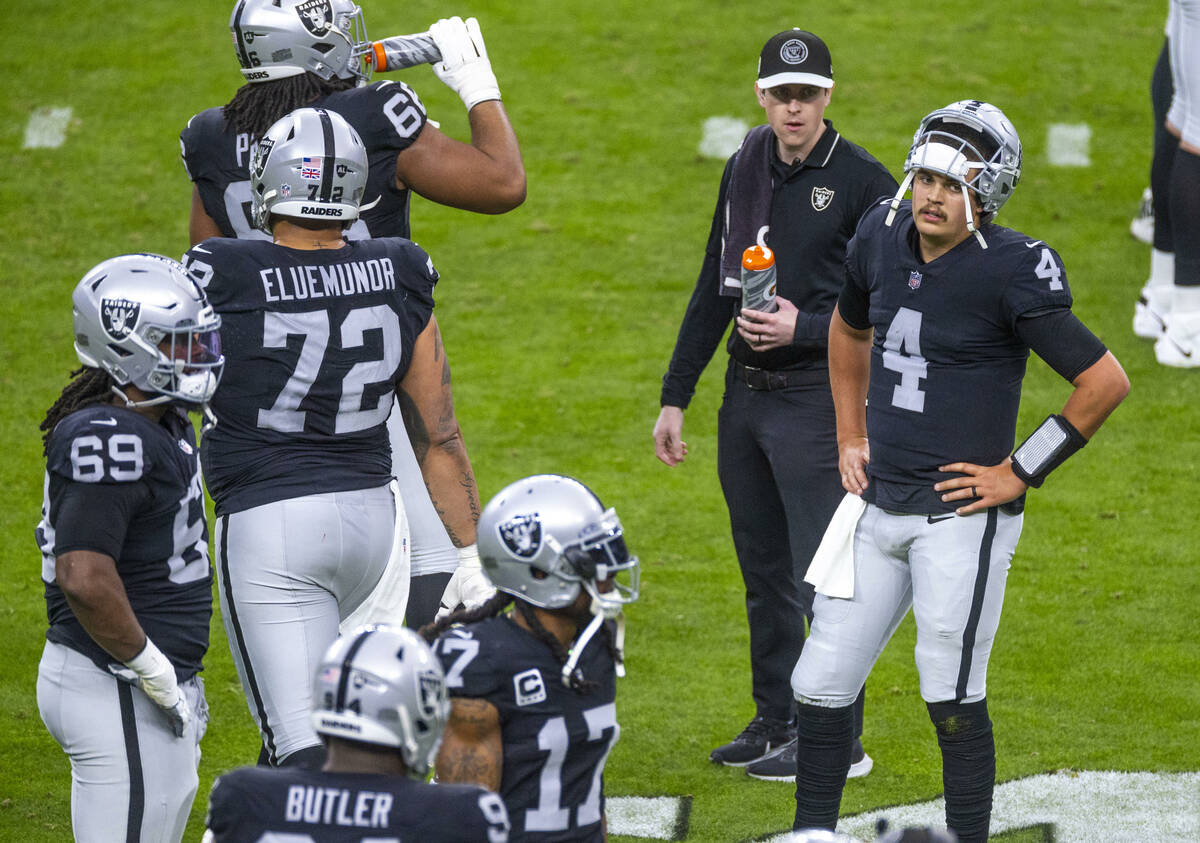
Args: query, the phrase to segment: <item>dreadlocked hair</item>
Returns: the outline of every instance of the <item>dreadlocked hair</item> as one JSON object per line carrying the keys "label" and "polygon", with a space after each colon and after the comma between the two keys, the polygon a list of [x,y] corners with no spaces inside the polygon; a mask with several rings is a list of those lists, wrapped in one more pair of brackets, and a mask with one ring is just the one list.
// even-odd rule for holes
{"label": "dreadlocked hair", "polygon": [[48,456],[48,446],[51,435],[58,422],[75,411],[94,404],[108,402],[112,396],[112,388],[115,384],[111,376],[102,369],[82,366],[69,374],[73,379],[62,391],[59,397],[49,409],[39,427],[43,432],[43,454]]}
{"label": "dreadlocked hair", "polygon": [[261,137],[277,120],[294,110],[305,106],[319,98],[355,86],[355,80],[335,78],[326,81],[310,71],[299,75],[262,82],[244,84],[223,108],[222,112],[227,128],[235,132]]}
{"label": "dreadlocked hair", "polygon": [[[534,637],[548,647],[560,665],[565,665],[570,656],[568,649],[539,620],[532,604],[501,591],[497,591],[493,597],[479,606],[471,609],[459,608],[442,618],[422,627],[418,632],[428,643],[433,644],[440,635],[456,624],[469,624],[499,615],[513,603],[528,625]],[[584,695],[592,693],[599,688],[599,682],[585,679],[578,667],[570,678],[572,690]],[[615,663],[619,657],[611,629],[611,623],[605,622],[601,628],[606,646]]]}
{"label": "dreadlocked hair", "polygon": [[468,624],[489,618],[499,616],[515,599],[512,595],[498,591],[495,595],[477,607],[471,608],[462,607],[455,610],[447,615],[420,628],[418,632],[429,644],[433,644],[439,636],[455,624]]}

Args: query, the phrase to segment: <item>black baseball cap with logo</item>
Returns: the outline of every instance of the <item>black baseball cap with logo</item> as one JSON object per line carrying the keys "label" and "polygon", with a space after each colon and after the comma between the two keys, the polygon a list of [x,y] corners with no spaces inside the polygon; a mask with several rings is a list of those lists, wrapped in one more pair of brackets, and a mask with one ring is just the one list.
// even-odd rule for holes
{"label": "black baseball cap with logo", "polygon": [[813,85],[824,88],[830,88],[834,85],[830,53],[825,43],[813,33],[796,28],[777,33],[764,46],[759,58],[757,83],[760,90],[789,84]]}

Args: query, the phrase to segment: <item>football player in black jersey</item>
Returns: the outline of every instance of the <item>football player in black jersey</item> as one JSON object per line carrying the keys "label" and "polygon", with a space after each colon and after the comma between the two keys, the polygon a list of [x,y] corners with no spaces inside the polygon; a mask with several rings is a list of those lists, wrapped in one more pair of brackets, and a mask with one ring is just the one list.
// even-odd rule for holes
{"label": "football player in black jersey", "polygon": [[474,478],[453,409],[449,370],[433,313],[432,288],[438,277],[430,256],[404,238],[344,239],[343,230],[357,218],[367,178],[367,151],[354,129],[337,112],[301,108],[271,126],[256,150],[251,176],[255,225],[273,234],[274,243],[216,237],[189,249],[184,261],[223,318],[222,337],[230,367],[211,405],[217,422],[202,437],[203,472],[215,505],[222,613],[236,665],[270,763],[312,764],[324,756],[309,722],[308,703],[312,670],[345,621],[371,597],[404,534],[396,528],[397,509],[386,423],[397,395],[422,477],[455,543],[473,545],[479,505]]}
{"label": "football player in black jersey", "polygon": [[[360,215],[346,231],[346,238],[409,236],[409,190],[441,204],[482,213],[504,213],[524,201],[526,182],[517,139],[505,111],[477,21],[454,17],[438,21],[429,30],[444,59],[434,65],[435,74],[461,97],[469,115],[471,143],[454,140],[430,122],[417,93],[398,79],[368,83],[363,56],[371,50],[364,31],[362,9],[349,0],[236,0],[229,23],[245,84],[228,104],[195,114],[180,136],[185,166],[194,185],[190,222],[191,244],[216,236],[268,239],[250,220],[251,201],[248,165],[254,144],[277,119],[301,106],[318,106],[342,115],[357,131],[368,149],[370,170]],[[405,470],[397,472],[411,539],[411,596],[407,571],[394,564],[385,582],[402,608],[407,597],[409,625],[416,628],[431,620],[443,600],[451,609],[460,603],[477,604],[491,595],[471,545],[456,551],[417,475],[416,462],[398,413],[388,424],[393,460]]]}
{"label": "football player in black jersey", "polygon": [[442,667],[428,646],[413,630],[372,624],[337,640],[324,655],[313,682],[312,723],[325,745],[328,756],[322,770],[243,768],[223,775],[214,782],[207,819],[206,843],[255,843],[269,839],[331,843],[359,843],[370,840],[411,840],[423,843],[506,843],[510,826],[504,804],[497,794],[476,786],[426,784],[425,779],[433,763],[450,710]]}
{"label": "football player in black jersey", "polygon": [[[1071,311],[1072,299],[1060,258],[1050,246],[992,222],[1018,183],[1022,150],[1016,131],[997,107],[968,99],[929,113],[918,128],[904,166],[906,176],[893,201],[885,200],[864,216],[846,254],[847,277],[830,328],[829,355],[843,486],[849,494],[843,504],[854,516],[843,519],[847,551],[838,559],[851,593],[833,597],[818,583],[812,631],[791,679],[799,705],[796,827],[835,827],[853,740],[853,703],[874,662],[911,606],[918,631],[915,655],[923,697],[941,748],[947,824],[963,842],[987,841],[994,783],[995,750],[986,697],[986,669],[1000,617],[1008,568],[1022,528],[1024,494],[1087,442],[1126,395],[1130,384],[1115,357]],[[1030,349],[1075,387],[1060,413],[1051,415],[1013,451],[1020,393]],[[900,201],[911,184],[912,203]]]}
{"label": "football player in black jersey", "polygon": [[619,517],[578,481],[557,475],[537,475],[513,483],[496,495],[480,515],[478,541],[484,571],[501,593],[478,609],[459,611],[422,630],[444,665],[453,708],[436,764],[438,781],[477,783],[499,792],[509,809],[513,841],[599,841],[605,838],[603,775],[605,761],[620,732],[615,707],[615,677],[622,675],[623,605],[638,599],[639,563],[627,550]]}
{"label": "football player in black jersey", "polygon": [[77,840],[181,840],[198,784],[199,743],[208,718],[200,672],[209,641],[212,578],[196,439],[186,411],[202,409],[217,387],[223,368],[217,318],[204,295],[175,260],[140,253],[106,260],[85,274],[73,293],[75,350],[83,365],[43,420],[46,463],[44,500],[37,532],[49,626],[38,673],[37,702],[44,724],[70,758],[72,774],[72,823]]}

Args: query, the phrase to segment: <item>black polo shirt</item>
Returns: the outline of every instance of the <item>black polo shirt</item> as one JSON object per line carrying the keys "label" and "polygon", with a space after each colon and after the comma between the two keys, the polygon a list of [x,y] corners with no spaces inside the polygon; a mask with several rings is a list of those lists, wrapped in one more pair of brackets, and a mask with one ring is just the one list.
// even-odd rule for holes
{"label": "black polo shirt", "polygon": [[[825,131],[806,160],[788,165],[772,155],[773,190],[766,243],[776,254],[777,294],[793,302],[799,310],[794,340],[790,347],[755,353],[734,330],[727,343],[727,352],[745,365],[769,370],[827,368],[827,341],[830,316],[843,285],[846,248],[860,218],[880,196],[894,194],[898,183],[872,155],[841,136],[827,119]],[[740,306],[740,298],[720,295],[722,219],[735,156],[726,163],[701,272],[681,325],[671,362],[662,383],[661,404],[686,408],[700,376]]]}

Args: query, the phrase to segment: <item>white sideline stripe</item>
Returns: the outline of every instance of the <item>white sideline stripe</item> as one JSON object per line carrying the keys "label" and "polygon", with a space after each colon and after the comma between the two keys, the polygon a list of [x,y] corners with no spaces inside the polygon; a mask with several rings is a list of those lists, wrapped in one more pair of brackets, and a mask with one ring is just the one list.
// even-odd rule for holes
{"label": "white sideline stripe", "polygon": [[65,142],[66,129],[74,113],[70,107],[57,108],[53,107],[42,107],[32,112],[25,130],[23,148],[58,148]]}
{"label": "white sideline stripe", "polygon": [[[1200,840],[1200,772],[1175,773],[1072,771],[1066,770],[1003,783],[995,791],[990,831],[991,835],[1051,823],[1056,843],[1093,843],[1097,840],[1146,842]],[[839,819],[838,830],[866,840],[874,839],[876,821],[884,817],[893,830],[914,826],[945,827],[944,800],[939,798],[922,803],[877,810]],[[770,843],[783,843],[789,839],[790,831],[769,838]]]}
{"label": "white sideline stripe", "polygon": [[707,158],[726,159],[738,148],[749,128],[746,122],[737,118],[726,116],[715,116],[706,119],[703,124],[702,136],[698,149],[700,155]]}
{"label": "white sideline stripe", "polygon": [[1091,165],[1089,150],[1091,133],[1090,125],[1085,124],[1065,124],[1057,123],[1049,125],[1047,133],[1047,152],[1050,163],[1056,166],[1065,166],[1086,167]]}
{"label": "white sideline stripe", "polygon": [[648,839],[674,840],[683,800],[677,797],[608,797],[605,802],[608,833]]}

